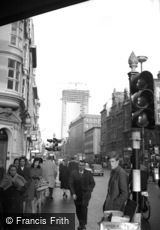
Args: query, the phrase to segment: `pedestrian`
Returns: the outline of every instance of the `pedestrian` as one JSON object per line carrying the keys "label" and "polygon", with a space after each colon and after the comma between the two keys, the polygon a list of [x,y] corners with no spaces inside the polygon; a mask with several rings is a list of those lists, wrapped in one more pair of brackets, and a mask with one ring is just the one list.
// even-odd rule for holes
{"label": "pedestrian", "polygon": [[124,209],[125,204],[128,198],[128,177],[126,172],[119,164],[119,154],[116,152],[112,152],[109,156],[109,161],[111,168],[111,173],[110,178],[108,184],[108,190],[107,195],[105,201],[103,205],[103,211],[108,210],[116,210],[123,211]]}
{"label": "pedestrian", "polygon": [[19,165],[17,171],[17,173],[23,177],[24,177],[27,182],[27,189],[25,193],[23,195],[23,212],[31,212],[31,205],[29,199],[28,201],[29,193],[28,195],[29,191],[29,187],[31,182],[30,167],[28,167],[27,160],[25,156],[21,156],[19,159]]}
{"label": "pedestrian", "polygon": [[30,170],[31,182],[28,189],[28,202],[31,202],[31,205],[32,213],[35,213],[35,199],[37,195],[36,192],[36,190],[38,186],[39,182],[42,177],[42,170],[39,164],[39,158],[34,158],[34,160],[31,166]]}
{"label": "pedestrian", "polygon": [[48,182],[49,190],[49,198],[52,199],[53,199],[52,194],[53,196],[53,191],[55,187],[56,178],[57,174],[57,168],[55,162],[51,156],[48,156],[47,160],[43,163],[42,171],[42,175],[44,179]]}
{"label": "pedestrian", "polygon": [[21,176],[17,173],[17,168],[15,165],[11,164],[8,169],[8,173],[4,176],[2,181],[0,184],[1,189],[3,190],[2,194],[3,200],[3,209],[4,213],[22,213],[23,211],[23,200],[22,196],[26,189],[26,180]]}
{"label": "pedestrian", "polygon": [[43,165],[43,160],[40,156],[39,161],[39,163],[41,170]]}
{"label": "pedestrian", "polygon": [[61,185],[60,186],[63,191],[63,198],[66,199],[68,197],[67,192],[68,189],[69,191],[69,170],[67,165],[67,161],[65,160],[63,160],[59,167],[59,180],[61,183]]}
{"label": "pedestrian", "polygon": [[15,158],[13,163],[17,168],[18,170],[19,164],[19,158]]}
{"label": "pedestrian", "polygon": [[85,163],[82,161],[80,161],[78,170],[76,169],[72,171],[69,181],[70,188],[71,192],[75,205],[76,209],[76,213],[79,223],[79,225],[78,230],[85,230],[86,228],[87,222],[88,206],[91,196],[91,194],[95,185],[95,182],[92,174],[91,171],[85,169]]}
{"label": "pedestrian", "polygon": [[28,166],[28,162],[25,156],[21,156],[19,159],[19,163],[18,170],[17,171],[19,175],[23,176],[26,180],[27,182],[31,180],[30,169],[29,164]]}
{"label": "pedestrian", "polygon": [[91,171],[92,173],[92,170],[89,164],[89,163],[86,162],[85,165],[85,169]]}
{"label": "pedestrian", "polygon": [[78,166],[79,168],[78,163],[75,158],[76,157],[71,157],[71,159],[68,164],[69,172],[70,176],[73,170],[78,170]]}

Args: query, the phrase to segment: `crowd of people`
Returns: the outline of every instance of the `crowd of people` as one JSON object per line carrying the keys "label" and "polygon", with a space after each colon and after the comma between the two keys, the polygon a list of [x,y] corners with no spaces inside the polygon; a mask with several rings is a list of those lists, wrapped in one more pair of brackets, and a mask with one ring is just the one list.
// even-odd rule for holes
{"label": "crowd of people", "polygon": [[[55,187],[56,178],[59,174],[60,188],[62,189],[62,199],[67,199],[68,196],[72,197],[75,205],[75,210],[79,223],[78,230],[86,230],[88,207],[92,192],[95,186],[95,181],[89,164],[84,161],[77,161],[73,158],[68,162],[65,158],[59,165],[59,173],[57,165],[53,157],[49,156],[44,162],[42,158],[34,158],[33,162],[29,163],[26,158],[23,156],[14,160],[13,164],[10,165],[6,174],[0,164],[0,211],[6,213],[24,213],[26,212],[33,213],[34,205],[34,201],[37,195],[37,188],[42,178],[47,182],[49,192],[48,199],[53,199],[53,191]],[[116,152],[112,152],[109,156],[109,162],[111,167],[111,171],[105,200],[103,206],[103,211],[108,210],[117,210],[124,211],[125,205],[129,195],[130,184],[132,186],[132,177],[127,175],[126,171],[120,166],[119,156]],[[147,189],[147,183],[148,177],[143,167],[141,165],[141,181],[142,191]]]}
{"label": "crowd of people", "polygon": [[30,164],[25,156],[20,156],[22,157],[14,159],[13,164],[10,165],[6,173],[2,169],[0,180],[0,209],[1,213],[35,213],[35,201],[38,195],[37,189],[42,180],[45,181],[49,189],[49,194],[48,198],[53,200],[52,193],[53,195],[53,190],[55,186],[55,179],[57,175],[57,167],[53,158],[49,156],[44,162],[42,158],[34,158],[33,162]]}

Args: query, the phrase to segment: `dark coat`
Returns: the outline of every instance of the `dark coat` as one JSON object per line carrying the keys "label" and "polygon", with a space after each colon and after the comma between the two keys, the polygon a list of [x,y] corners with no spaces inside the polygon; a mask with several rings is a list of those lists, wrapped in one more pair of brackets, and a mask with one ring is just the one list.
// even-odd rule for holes
{"label": "dark coat", "polygon": [[17,170],[17,173],[22,176],[24,177],[27,182],[30,182],[31,180],[30,168],[25,166],[23,170],[22,170],[20,166],[19,166]]}
{"label": "dark coat", "polygon": [[3,211],[5,213],[22,213],[23,209],[23,194],[25,193],[26,189],[26,180],[21,176],[17,174],[13,177],[12,177],[8,174],[6,174],[3,179],[0,185],[1,189],[1,195]]}
{"label": "dark coat", "polygon": [[124,169],[122,169],[119,165],[116,169],[111,171],[111,175],[110,178],[108,185],[108,191],[106,199],[103,206],[103,211],[106,210],[118,210],[123,211],[126,200],[127,202],[128,196],[128,177]]}
{"label": "dark coat", "polygon": [[19,166],[17,170],[17,173],[23,177],[24,177],[27,182],[26,185],[27,188],[25,193],[23,195],[23,200],[27,200],[29,197],[29,189],[31,182],[31,177],[30,168],[25,166],[23,170],[22,170],[20,166]]}
{"label": "dark coat", "polygon": [[23,211],[23,197],[24,191],[20,191],[14,186],[12,186],[10,187],[4,191],[3,192],[3,209],[4,207],[3,212],[6,213],[22,213]]}
{"label": "dark coat", "polygon": [[59,169],[59,179],[61,183],[61,188],[64,189],[69,189],[69,170],[67,166],[63,165],[61,165]]}
{"label": "dark coat", "polygon": [[70,178],[69,182],[71,193],[72,194],[76,194],[77,198],[75,201],[76,204],[81,204],[85,206],[88,206],[89,201],[91,197],[91,194],[95,185],[95,182],[93,176],[91,172],[87,170],[84,170],[83,174],[81,175],[78,170],[74,170],[71,175]]}
{"label": "dark coat", "polygon": [[74,160],[71,160],[68,165],[69,173],[70,176],[72,172],[72,171],[77,170],[78,170],[79,166],[78,167],[78,162]]}

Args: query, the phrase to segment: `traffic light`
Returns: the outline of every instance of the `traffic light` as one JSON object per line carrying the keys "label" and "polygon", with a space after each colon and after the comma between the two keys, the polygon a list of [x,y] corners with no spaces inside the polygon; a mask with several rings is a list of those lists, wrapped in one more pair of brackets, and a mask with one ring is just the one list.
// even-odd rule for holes
{"label": "traffic light", "polygon": [[53,138],[53,143],[54,147],[53,145],[54,150],[52,151],[60,151],[62,149],[57,145],[63,141],[61,139]]}
{"label": "traffic light", "polygon": [[154,82],[152,74],[148,71],[144,71],[140,73],[131,74],[130,77],[130,86],[131,106],[131,127],[133,128],[137,128],[144,127],[149,129],[153,129],[155,125],[154,110]]}
{"label": "traffic light", "polygon": [[47,140],[50,144],[50,145],[45,147],[46,150],[51,151],[59,151],[62,149],[57,145],[63,141],[60,139],[54,138],[52,139],[47,139]]}

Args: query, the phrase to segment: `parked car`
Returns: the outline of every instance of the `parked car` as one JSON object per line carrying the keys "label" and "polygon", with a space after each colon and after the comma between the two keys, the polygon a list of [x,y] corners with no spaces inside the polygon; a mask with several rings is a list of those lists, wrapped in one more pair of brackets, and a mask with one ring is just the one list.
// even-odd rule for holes
{"label": "parked car", "polygon": [[92,167],[91,165],[93,175],[105,176],[104,175],[104,169],[103,171],[102,165],[98,164],[92,164]]}

